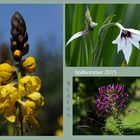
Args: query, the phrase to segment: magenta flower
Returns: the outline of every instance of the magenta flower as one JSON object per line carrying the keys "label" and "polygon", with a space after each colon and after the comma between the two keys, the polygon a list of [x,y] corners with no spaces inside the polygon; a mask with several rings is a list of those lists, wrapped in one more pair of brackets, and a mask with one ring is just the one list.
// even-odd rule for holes
{"label": "magenta flower", "polygon": [[103,117],[107,117],[111,115],[112,115],[114,110],[116,111],[123,112],[126,108],[129,102],[129,94],[125,92],[125,86],[122,84],[109,84],[111,85],[103,86],[98,88],[99,92],[99,93],[96,100],[96,110],[97,114]]}

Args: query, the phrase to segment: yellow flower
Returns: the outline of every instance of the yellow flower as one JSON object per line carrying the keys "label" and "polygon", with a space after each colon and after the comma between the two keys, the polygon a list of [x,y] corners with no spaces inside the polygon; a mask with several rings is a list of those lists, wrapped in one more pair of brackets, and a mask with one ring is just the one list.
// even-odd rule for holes
{"label": "yellow flower", "polygon": [[13,80],[15,71],[16,71],[15,68],[7,63],[2,63],[4,64],[0,64],[0,84],[6,84]]}
{"label": "yellow flower", "polygon": [[34,92],[40,91],[39,90],[41,86],[41,79],[40,81],[39,77],[35,76],[26,76],[22,78],[21,78],[20,82],[19,89],[21,96],[27,96],[33,93]]}
{"label": "yellow flower", "polygon": [[13,54],[13,57],[16,59],[20,59],[22,56],[22,54],[20,50],[15,50]]}
{"label": "yellow flower", "polygon": [[32,126],[39,127],[38,120],[37,122],[36,115],[37,117],[36,110],[36,106],[35,102],[28,100],[27,99],[24,103],[23,109],[22,110],[23,120],[26,124],[27,123]]}
{"label": "yellow flower", "polygon": [[38,106],[43,106],[44,104],[44,97],[42,96],[41,95],[39,92],[34,92],[26,97],[30,98],[33,102],[34,101]]}
{"label": "yellow flower", "polygon": [[63,135],[63,130],[59,129],[60,130],[56,130],[55,135],[56,136],[63,136],[64,134]]}
{"label": "yellow flower", "polygon": [[9,83],[11,84],[8,84],[4,86],[0,86],[0,113],[3,114],[4,114],[4,116],[7,120],[11,122],[15,122],[16,116],[16,102],[19,96],[18,91],[19,90],[15,87],[14,86],[15,84],[13,83]]}
{"label": "yellow flower", "polygon": [[43,106],[44,104],[44,97],[38,92],[41,86],[41,80],[36,76],[26,76],[22,78],[21,78],[19,86],[19,91],[20,95],[28,99],[24,102],[22,102],[23,107],[22,109],[22,113],[24,122],[26,122],[32,126],[36,126],[37,127],[39,126],[38,122],[36,118],[37,118],[36,110],[38,106]]}
{"label": "yellow flower", "polygon": [[23,64],[22,64],[24,69],[29,73],[31,73],[35,71],[36,69],[36,62],[34,58],[30,56],[31,57],[27,57],[23,62]]}
{"label": "yellow flower", "polygon": [[63,126],[63,115],[60,115],[58,118],[58,123],[62,128]]}

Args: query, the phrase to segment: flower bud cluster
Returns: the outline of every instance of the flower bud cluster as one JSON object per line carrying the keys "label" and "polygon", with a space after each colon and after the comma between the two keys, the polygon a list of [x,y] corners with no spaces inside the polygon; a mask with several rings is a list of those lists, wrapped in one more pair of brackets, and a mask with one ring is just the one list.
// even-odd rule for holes
{"label": "flower bud cluster", "polygon": [[29,44],[27,43],[28,39],[28,33],[26,31],[26,25],[24,20],[22,16],[19,12],[16,12],[13,16],[11,22],[12,27],[11,30],[11,36],[12,34],[11,41],[11,49],[13,56],[14,57],[16,61],[20,61],[22,57],[23,56],[27,54],[29,50]]}

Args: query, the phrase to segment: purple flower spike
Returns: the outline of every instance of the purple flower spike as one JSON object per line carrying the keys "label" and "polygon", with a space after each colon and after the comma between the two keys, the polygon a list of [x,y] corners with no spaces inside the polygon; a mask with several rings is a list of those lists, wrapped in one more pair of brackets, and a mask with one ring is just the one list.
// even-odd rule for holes
{"label": "purple flower spike", "polygon": [[123,112],[125,108],[126,109],[129,102],[129,94],[125,92],[125,86],[122,84],[110,84],[106,86],[102,86],[98,88],[99,92],[99,93],[96,100],[96,110],[97,114],[99,114],[105,117],[112,115],[113,111],[113,109],[117,109],[117,110],[122,112],[122,110]]}

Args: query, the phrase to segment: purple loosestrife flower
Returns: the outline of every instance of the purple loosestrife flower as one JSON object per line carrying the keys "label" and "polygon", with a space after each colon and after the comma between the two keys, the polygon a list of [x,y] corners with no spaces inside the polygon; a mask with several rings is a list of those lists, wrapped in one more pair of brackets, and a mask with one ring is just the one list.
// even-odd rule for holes
{"label": "purple loosestrife flower", "polygon": [[116,111],[123,112],[124,110],[127,106],[129,101],[129,97],[128,93],[125,92],[125,88],[123,84],[108,84],[110,85],[99,87],[98,89],[99,93],[96,100],[96,111],[98,115],[103,117],[107,117],[113,114],[113,111]]}

